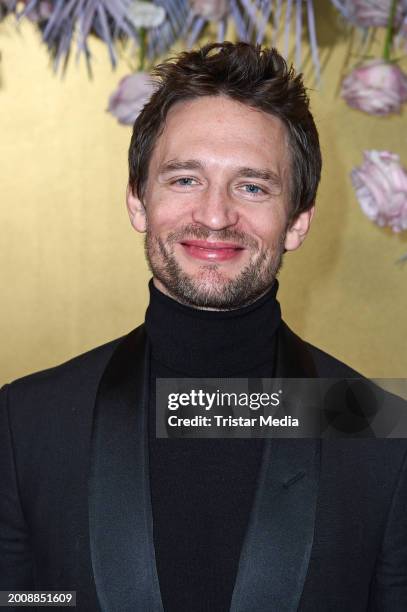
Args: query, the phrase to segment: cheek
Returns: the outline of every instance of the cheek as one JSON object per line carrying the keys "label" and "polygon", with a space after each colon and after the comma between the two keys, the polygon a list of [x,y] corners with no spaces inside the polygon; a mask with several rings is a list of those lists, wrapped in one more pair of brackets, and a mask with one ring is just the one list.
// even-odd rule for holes
{"label": "cheek", "polygon": [[284,239],[286,231],[286,220],[284,215],[276,214],[269,210],[262,214],[254,215],[246,217],[242,226],[242,230],[246,233],[254,237],[266,247],[274,246],[280,243],[280,241]]}
{"label": "cheek", "polygon": [[170,232],[179,227],[186,224],[187,220],[184,215],[177,215],[169,208],[155,208],[154,211],[147,215],[147,226],[150,231],[156,234],[164,234]]}
{"label": "cheek", "polygon": [[188,223],[189,220],[188,205],[181,206],[179,199],[176,194],[171,194],[160,192],[160,190],[152,190],[154,191],[146,195],[147,222],[150,230],[157,232],[160,231],[170,230],[183,224]]}

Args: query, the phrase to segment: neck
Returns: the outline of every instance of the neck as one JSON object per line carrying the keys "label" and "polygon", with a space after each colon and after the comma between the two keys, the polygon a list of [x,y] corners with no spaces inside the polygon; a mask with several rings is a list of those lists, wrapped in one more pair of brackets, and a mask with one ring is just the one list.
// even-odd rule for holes
{"label": "neck", "polygon": [[153,357],[175,372],[185,376],[208,377],[235,375],[249,370],[271,359],[272,348],[274,344],[274,334],[280,322],[280,308],[276,298],[277,282],[261,297],[251,304],[229,311],[199,309],[181,303],[159,290],[154,283],[150,282],[150,302],[146,314],[146,329],[151,346]]}
{"label": "neck", "polygon": [[262,293],[250,299],[246,302],[234,308],[226,307],[222,308],[218,308],[198,305],[192,303],[187,300],[184,300],[177,295],[173,293],[157,278],[153,276],[152,283],[155,288],[163,294],[182,305],[193,308],[199,310],[205,311],[226,312],[238,310],[247,306],[249,306],[259,300],[264,296],[269,293],[277,282],[278,281],[274,280],[273,284],[269,287]]}

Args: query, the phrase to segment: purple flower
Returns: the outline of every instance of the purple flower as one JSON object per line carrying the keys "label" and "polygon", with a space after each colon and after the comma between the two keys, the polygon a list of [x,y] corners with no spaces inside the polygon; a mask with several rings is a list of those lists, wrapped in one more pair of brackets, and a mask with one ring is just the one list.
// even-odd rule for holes
{"label": "purple flower", "polygon": [[353,70],[344,80],[342,84],[341,95],[351,107],[373,115],[385,115],[400,111],[401,104],[407,100],[407,77],[397,65],[382,60],[376,59],[368,62]]}
{"label": "purple flower", "polygon": [[129,18],[136,28],[147,28],[158,27],[162,25],[165,19],[166,15],[165,9],[161,6],[157,6],[149,2],[133,0],[133,3],[129,10]]}
{"label": "purple flower", "polygon": [[364,161],[362,165],[353,169],[351,173],[352,182],[361,207],[366,216],[378,225],[391,227],[394,232],[399,232],[407,229],[407,170],[401,166],[399,156],[387,151],[370,150],[364,152]]}
{"label": "purple flower", "polygon": [[218,21],[226,17],[229,11],[229,6],[228,0],[190,0],[190,4],[193,14],[202,17],[207,20]]}
{"label": "purple flower", "polygon": [[149,99],[154,90],[154,83],[149,74],[142,72],[138,72],[121,79],[117,88],[110,96],[107,111],[114,115],[120,123],[127,125],[132,125],[146,103]]}
{"label": "purple flower", "polygon": [[[388,23],[391,8],[392,0],[345,0],[342,4],[347,18],[356,25],[362,27],[386,27]],[[404,15],[407,11],[407,4],[406,0],[399,0],[396,6],[396,10],[393,23],[396,28],[400,26]]]}
{"label": "purple flower", "polygon": [[[42,22],[48,20],[52,14],[53,10],[53,4],[51,0],[40,0],[32,9],[28,10],[25,14],[27,18],[31,21],[36,22]],[[26,5],[30,5],[26,0],[25,3]]]}
{"label": "purple flower", "polygon": [[117,40],[126,37],[139,45],[139,37],[136,29],[130,20],[133,0],[23,0],[17,4],[22,5],[18,15],[19,19],[26,17],[41,22],[41,34],[53,58],[55,71],[62,63],[64,71],[75,39],[78,52],[77,55],[84,54],[89,71],[91,73],[91,54],[88,42],[90,35],[95,35],[102,39],[107,46],[112,64],[116,66],[117,56],[115,46]]}

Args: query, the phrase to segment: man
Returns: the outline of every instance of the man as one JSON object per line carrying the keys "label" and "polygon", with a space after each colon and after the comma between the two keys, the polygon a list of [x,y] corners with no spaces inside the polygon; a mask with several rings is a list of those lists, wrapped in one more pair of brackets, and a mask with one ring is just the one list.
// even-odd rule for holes
{"label": "man", "polygon": [[403,440],[366,440],[157,439],[155,435],[155,379],[185,377],[354,377],[353,370],[299,339],[281,320],[276,277],[284,252],[297,249],[306,237],[312,218],[321,165],[318,137],[300,76],[295,76],[277,52],[245,44],[222,43],[184,54],[156,68],[157,89],[135,123],[129,154],[130,174],[127,201],[131,223],[137,231],[146,233],[145,252],[153,275],[145,324],[127,335],[53,369],[21,379],[3,389],[0,437],[0,589],[75,590],[80,611],[272,612],[293,611],[397,611],[407,610],[407,482],[405,470],[406,445]]}

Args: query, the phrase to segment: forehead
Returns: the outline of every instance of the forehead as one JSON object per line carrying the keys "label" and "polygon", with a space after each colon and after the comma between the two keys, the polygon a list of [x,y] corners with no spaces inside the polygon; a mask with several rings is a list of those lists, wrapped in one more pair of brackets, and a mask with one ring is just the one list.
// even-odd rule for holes
{"label": "forehead", "polygon": [[164,128],[155,145],[151,161],[152,169],[171,159],[188,158],[201,158],[209,163],[212,161],[226,165],[258,164],[262,167],[269,166],[274,170],[282,170],[287,166],[289,157],[289,148],[286,128],[280,119],[261,110],[253,108],[224,96],[207,96],[176,103],[168,112]]}

